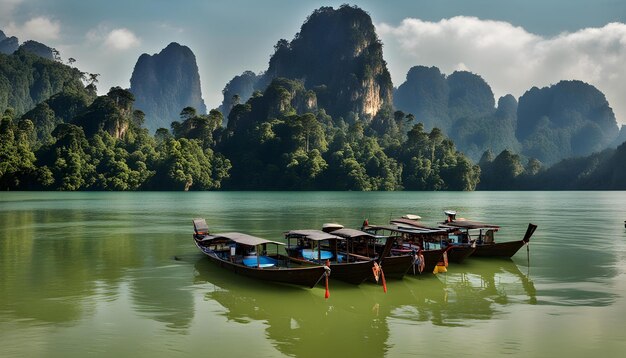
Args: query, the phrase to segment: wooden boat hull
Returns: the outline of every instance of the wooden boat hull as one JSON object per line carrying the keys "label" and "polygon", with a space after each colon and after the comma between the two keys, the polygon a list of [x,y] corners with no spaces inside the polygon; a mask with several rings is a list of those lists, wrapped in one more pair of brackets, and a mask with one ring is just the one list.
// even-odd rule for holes
{"label": "wooden boat hull", "polygon": [[[381,261],[381,266],[382,264],[384,274],[386,279],[402,279],[406,273],[410,270],[413,265],[414,258],[413,255],[401,255],[397,256],[390,256],[384,257]],[[372,277],[373,280],[373,274]]]}
{"label": "wooden boat hull", "polygon": [[474,254],[476,250],[476,248],[469,245],[454,245],[447,251],[448,261],[451,262],[458,263],[462,263],[466,259]]}
{"label": "wooden boat hull", "polygon": [[476,249],[472,255],[475,257],[487,257],[510,258],[518,252],[520,248],[529,243],[530,239],[537,228],[537,225],[529,223],[525,234],[522,240],[517,241],[494,243],[486,243],[476,244]]}
{"label": "wooden boat hull", "polygon": [[[330,278],[343,281],[351,284],[358,285],[374,275],[372,270],[375,260],[370,260],[368,261],[361,261],[346,263],[330,263]],[[292,257],[288,258],[293,262],[303,265],[317,265],[316,263],[306,260]]]}
{"label": "wooden boat hull", "polygon": [[523,247],[527,243],[523,240],[518,241],[506,242],[500,243],[484,244],[480,244],[476,245],[476,249],[472,256],[476,257],[491,257],[510,258],[517,253],[519,249]]}
{"label": "wooden boat hull", "polygon": [[331,264],[331,278],[343,281],[352,284],[358,285],[374,275],[372,269],[374,266],[374,260],[370,261],[364,261],[349,263],[345,263]]}
{"label": "wooden boat hull", "polygon": [[303,267],[279,267],[263,268],[249,267],[228,261],[221,258],[207,249],[201,246],[196,241],[196,246],[212,261],[221,267],[238,274],[259,280],[276,282],[313,288],[318,282],[322,281],[325,272],[325,268],[319,265]]}
{"label": "wooden boat hull", "polygon": [[432,274],[434,270],[437,263],[443,260],[443,253],[447,250],[443,249],[439,249],[435,250],[422,250],[422,254],[424,258],[424,270],[420,273],[416,262],[415,266],[415,270],[412,269],[408,271],[412,274],[415,273],[415,275],[424,274]]}

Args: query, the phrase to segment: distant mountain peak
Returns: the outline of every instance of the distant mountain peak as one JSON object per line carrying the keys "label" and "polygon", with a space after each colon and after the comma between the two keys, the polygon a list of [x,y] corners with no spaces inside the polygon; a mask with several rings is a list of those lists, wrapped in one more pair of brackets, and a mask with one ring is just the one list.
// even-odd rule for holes
{"label": "distant mountain peak", "polygon": [[0,53],[7,54],[11,54],[17,50],[19,46],[19,43],[17,37],[13,36],[11,37],[7,37],[4,32],[0,30]]}
{"label": "distant mountain peak", "polygon": [[139,57],[132,74],[130,90],[136,98],[135,108],[142,110],[146,114],[145,126],[153,132],[162,127],[169,129],[171,122],[179,120],[179,115],[182,109],[189,106],[194,107],[200,115],[206,113],[206,106],[202,98],[199,72],[195,55],[189,47],[172,42],[157,54],[149,55],[144,53]]}
{"label": "distant mountain peak", "polygon": [[369,14],[355,6],[342,5],[337,9],[330,7],[322,7],[316,10],[309,16],[291,42],[280,40],[275,47],[275,51],[270,60],[268,69],[258,83],[257,89],[263,90],[274,78],[282,77],[302,80],[306,88],[314,91],[318,94],[319,107],[326,109],[331,115],[340,116],[355,115],[364,119],[372,119],[384,105],[392,106],[392,87],[391,78],[382,55],[382,47]]}

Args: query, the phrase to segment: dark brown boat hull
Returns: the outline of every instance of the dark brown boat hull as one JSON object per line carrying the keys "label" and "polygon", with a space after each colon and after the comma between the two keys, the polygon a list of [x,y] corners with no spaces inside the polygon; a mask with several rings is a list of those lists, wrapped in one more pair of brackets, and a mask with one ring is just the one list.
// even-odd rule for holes
{"label": "dark brown boat hull", "polygon": [[524,246],[529,243],[530,239],[537,228],[537,225],[529,223],[523,239],[518,241],[504,242],[499,243],[477,244],[476,249],[471,256],[478,257],[511,258],[513,256]]}
{"label": "dark brown boat hull", "polygon": [[462,263],[466,259],[474,254],[477,248],[467,245],[454,245],[447,251],[448,261],[451,262],[458,263]]}
{"label": "dark brown boat hull", "polygon": [[[358,285],[362,283],[369,278],[374,276],[372,270],[375,260],[370,260],[368,261],[362,261],[346,263],[330,263],[330,278],[334,280],[340,280],[351,284]],[[289,259],[293,262],[304,265],[316,265],[315,263],[302,259],[290,257]]]}
{"label": "dark brown boat hull", "polygon": [[382,259],[381,262],[383,269],[384,274],[386,279],[402,279],[406,273],[410,270],[413,265],[413,261],[414,259],[412,255],[401,255],[397,256],[388,256]]}
{"label": "dark brown boat hull", "polygon": [[364,261],[360,262],[331,264],[331,278],[343,281],[352,284],[358,285],[374,275],[372,269],[374,266],[374,260],[371,261]]}
{"label": "dark brown boat hull", "polygon": [[422,253],[425,262],[423,271],[420,274],[418,266],[416,266],[414,272],[412,269],[408,271],[412,274],[415,272],[415,275],[424,274],[433,274],[434,269],[438,262],[443,260],[443,254],[445,251],[445,249],[440,249],[436,250],[423,250]]}
{"label": "dark brown boat hull", "polygon": [[506,242],[500,243],[486,244],[482,244],[476,245],[476,249],[472,256],[476,257],[489,257],[510,258],[517,253],[519,249],[523,247],[527,243],[523,240],[518,241]]}
{"label": "dark brown boat hull", "polygon": [[322,279],[326,269],[322,266],[317,266],[290,268],[282,268],[278,267],[268,268],[263,268],[249,267],[224,260],[213,254],[207,252],[197,245],[200,250],[212,261],[224,268],[235,273],[248,277],[265,281],[270,281],[307,287],[311,288],[315,286]]}

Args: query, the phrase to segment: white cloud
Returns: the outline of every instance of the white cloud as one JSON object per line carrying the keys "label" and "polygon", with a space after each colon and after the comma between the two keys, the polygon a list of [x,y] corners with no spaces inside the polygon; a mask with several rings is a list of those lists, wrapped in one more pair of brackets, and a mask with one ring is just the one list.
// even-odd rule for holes
{"label": "white cloud", "polygon": [[16,36],[22,42],[29,40],[34,40],[44,42],[51,40],[58,40],[61,29],[61,25],[59,21],[56,21],[44,16],[40,16],[32,18],[24,23],[23,25],[18,25],[13,22],[9,23],[9,24],[4,31],[7,36]]}
{"label": "white cloud", "polygon": [[119,29],[115,29],[108,33],[104,43],[108,48],[116,50],[125,50],[134,47],[139,46],[140,42],[139,38],[135,34],[129,30],[125,28],[121,28]]}
{"label": "white cloud", "polygon": [[626,23],[612,23],[600,28],[587,28],[571,33],[563,33],[553,37],[545,37],[530,33],[523,28],[514,26],[508,22],[484,20],[473,17],[459,16],[437,22],[431,22],[409,18],[404,20],[397,26],[382,23],[377,26],[377,30],[385,46],[386,57],[396,86],[404,82],[407,71],[414,65],[438,66],[445,74],[463,68],[481,75],[490,85],[497,97],[509,93],[518,97],[533,86],[548,86],[561,80],[578,79],[592,84],[605,94],[619,121],[626,122],[626,88],[623,84],[626,80]]}
{"label": "white cloud", "polygon": [[135,47],[137,47],[141,44],[141,40],[131,31],[125,28],[119,28],[111,30],[107,25],[100,25],[99,26],[87,32],[85,36],[88,43],[102,45],[107,50],[114,50],[118,51],[125,50]]}

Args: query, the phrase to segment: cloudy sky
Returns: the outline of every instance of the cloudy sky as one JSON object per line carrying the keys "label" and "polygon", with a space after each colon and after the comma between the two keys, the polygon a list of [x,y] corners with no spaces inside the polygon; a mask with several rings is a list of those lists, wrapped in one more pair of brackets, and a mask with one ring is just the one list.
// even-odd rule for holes
{"label": "cloudy sky", "polygon": [[[620,123],[626,122],[626,0],[356,0],[349,3],[361,7],[371,15],[384,46],[384,53],[395,87],[402,83],[409,68],[415,65],[438,66],[446,75],[461,68],[479,74],[489,83],[497,97],[510,93],[518,97],[533,86],[544,87],[564,79],[578,79],[591,83],[605,93]],[[59,49],[64,59],[74,57],[80,70],[101,74],[99,86],[102,92],[115,85],[127,87],[136,60],[143,53],[155,54],[173,41],[189,46],[196,55],[201,76],[203,96],[209,108],[217,107],[221,100],[221,90],[232,77],[246,70],[258,72],[265,70],[274,45],[281,38],[291,40],[309,14],[321,6],[338,6],[347,1],[271,0],[0,0],[0,28],[9,36],[16,36],[22,41],[33,39]]]}

